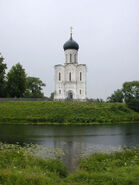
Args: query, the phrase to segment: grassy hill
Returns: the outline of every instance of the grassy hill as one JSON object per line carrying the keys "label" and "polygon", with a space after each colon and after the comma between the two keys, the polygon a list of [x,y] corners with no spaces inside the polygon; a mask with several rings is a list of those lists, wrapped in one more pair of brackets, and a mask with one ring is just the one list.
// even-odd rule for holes
{"label": "grassy hill", "polygon": [[102,103],[80,102],[43,102],[34,101],[30,102],[0,102],[0,123],[26,123],[39,124],[43,123],[48,124],[59,124],[57,123],[64,124],[84,124],[105,123],[120,123],[139,122],[139,113],[137,113],[130,109],[124,104],[118,103]]}

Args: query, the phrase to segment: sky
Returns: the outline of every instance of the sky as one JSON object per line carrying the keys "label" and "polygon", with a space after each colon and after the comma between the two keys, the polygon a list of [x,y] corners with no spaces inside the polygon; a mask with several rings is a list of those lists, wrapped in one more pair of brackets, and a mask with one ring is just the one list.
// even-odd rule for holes
{"label": "sky", "polygon": [[39,77],[47,85],[44,89],[44,95],[49,96],[54,90],[54,65],[60,64],[64,64],[64,55],[63,44],[70,38],[70,27],[73,26],[73,38],[79,45],[79,63],[87,65],[87,96],[90,98],[100,98],[105,99],[113,93],[116,89],[122,88],[122,84],[127,81],[139,80],[139,0],[69,0],[71,1],[63,0],[0,0],[0,51],[5,59],[5,63],[7,63],[8,70],[19,61],[25,69],[28,76]]}

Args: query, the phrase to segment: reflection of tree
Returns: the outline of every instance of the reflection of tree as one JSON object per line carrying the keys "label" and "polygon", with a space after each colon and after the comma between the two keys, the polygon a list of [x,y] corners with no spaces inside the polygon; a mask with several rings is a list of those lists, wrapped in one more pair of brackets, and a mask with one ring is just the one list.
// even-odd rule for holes
{"label": "reflection of tree", "polygon": [[1,125],[0,128],[0,141],[11,144],[16,144],[17,142],[22,145],[23,144],[27,142],[28,141],[29,144],[29,141],[27,139],[26,141],[26,136],[25,138],[27,130],[25,126],[23,125]]}
{"label": "reflection of tree", "polygon": [[122,132],[123,134],[124,143],[126,147],[131,147],[135,146],[139,144],[139,129],[136,127],[139,125],[131,124],[129,125],[123,126]]}

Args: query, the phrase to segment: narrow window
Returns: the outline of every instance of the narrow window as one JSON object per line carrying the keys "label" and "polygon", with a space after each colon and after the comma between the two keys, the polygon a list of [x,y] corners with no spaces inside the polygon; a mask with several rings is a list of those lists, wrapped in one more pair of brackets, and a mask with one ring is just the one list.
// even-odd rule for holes
{"label": "narrow window", "polygon": [[72,62],[72,54],[70,54],[70,62]]}
{"label": "narrow window", "polygon": [[74,56],[74,61],[76,64],[76,53]]}
{"label": "narrow window", "polygon": [[82,73],[80,71],[80,81],[82,81]]}
{"label": "narrow window", "polygon": [[81,95],[81,91],[80,89],[80,93]]}
{"label": "narrow window", "polygon": [[69,81],[71,81],[71,71],[69,74]]}
{"label": "narrow window", "polygon": [[59,94],[61,94],[61,90],[59,90]]}
{"label": "narrow window", "polygon": [[59,81],[61,81],[61,73],[59,71]]}
{"label": "narrow window", "polygon": [[67,61],[67,53],[66,55],[66,63]]}

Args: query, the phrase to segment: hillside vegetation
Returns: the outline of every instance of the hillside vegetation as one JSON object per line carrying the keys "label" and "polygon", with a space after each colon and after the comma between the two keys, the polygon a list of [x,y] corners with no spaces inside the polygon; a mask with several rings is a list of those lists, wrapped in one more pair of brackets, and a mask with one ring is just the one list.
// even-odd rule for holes
{"label": "hillside vegetation", "polygon": [[80,102],[35,102],[31,101],[33,102],[0,102],[0,123],[23,123],[30,124],[28,123],[37,124],[43,124],[41,123],[50,124],[84,124],[105,123],[120,123],[139,122],[139,113],[135,112],[127,107],[125,104],[119,103],[102,103]]}
{"label": "hillside vegetation", "polygon": [[7,185],[128,185],[132,184],[137,185],[139,184],[139,149],[127,149],[123,151],[119,152],[111,153],[112,154],[99,153],[93,154],[85,158],[79,160],[80,168],[70,174],[67,171],[65,167],[60,160],[56,159],[40,158],[27,151],[29,149],[25,147],[21,147],[17,145],[10,145],[0,144],[0,184]]}

